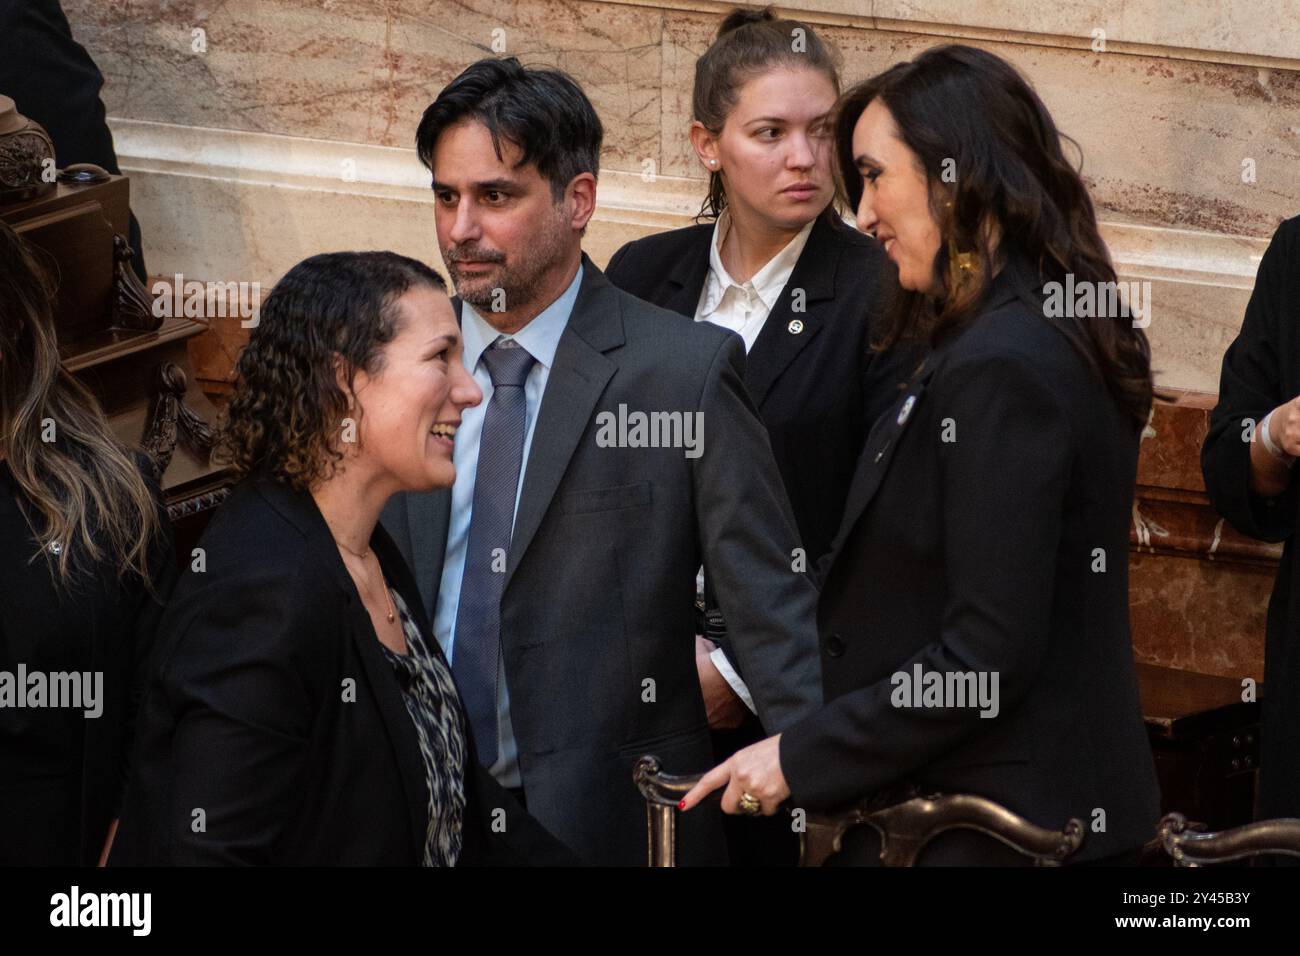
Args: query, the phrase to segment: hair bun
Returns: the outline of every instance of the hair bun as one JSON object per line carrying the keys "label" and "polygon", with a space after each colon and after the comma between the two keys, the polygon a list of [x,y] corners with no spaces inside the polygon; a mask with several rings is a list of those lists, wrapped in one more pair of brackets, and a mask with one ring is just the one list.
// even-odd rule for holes
{"label": "hair bun", "polygon": [[756,23],[773,22],[777,19],[770,6],[759,9],[748,7],[738,7],[733,9],[724,19],[718,29],[715,40],[741,27]]}

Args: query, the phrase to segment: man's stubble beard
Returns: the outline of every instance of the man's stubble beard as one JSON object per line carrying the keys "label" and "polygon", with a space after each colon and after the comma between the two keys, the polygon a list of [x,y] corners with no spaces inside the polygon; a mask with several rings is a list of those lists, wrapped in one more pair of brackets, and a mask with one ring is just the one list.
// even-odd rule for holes
{"label": "man's stubble beard", "polygon": [[[500,264],[495,276],[472,277],[473,285],[455,281],[455,271],[451,270],[457,294],[483,316],[489,315],[496,311],[515,311],[529,306],[542,292],[540,286],[542,277],[566,256],[565,234],[569,227],[556,215],[537,235],[526,251],[517,255],[513,264],[507,263]],[[499,310],[493,308],[499,304],[505,307]]]}

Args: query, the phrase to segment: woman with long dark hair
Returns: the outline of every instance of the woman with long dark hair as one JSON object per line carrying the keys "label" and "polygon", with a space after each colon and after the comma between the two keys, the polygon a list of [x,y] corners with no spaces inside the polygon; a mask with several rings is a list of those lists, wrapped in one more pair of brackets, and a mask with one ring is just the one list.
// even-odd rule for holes
{"label": "woman with long dark hair", "polygon": [[[835,121],[839,168],[862,230],[882,241],[903,289],[886,341],[921,336],[934,347],[922,368],[867,442],[849,496],[818,606],[828,704],[822,711],[712,770],[686,800],[688,807],[719,786],[727,812],[773,813],[784,800],[809,811],[837,809],[866,797],[929,791],[976,794],[995,800],[1041,826],[1058,828],[1075,816],[1088,828],[1078,860],[1130,860],[1150,835],[1158,813],[1158,790],[1137,696],[1128,622],[1127,548],[1139,439],[1153,400],[1148,345],[1125,307],[1106,314],[1059,301],[1064,285],[1106,294],[1116,279],[1081,177],[1066,159],[1052,117],[1028,84],[1006,61],[973,47],[944,45],[894,67],[847,93]],[[999,863],[1012,852],[984,836],[953,832],[935,840],[922,862]],[[874,860],[874,837],[858,830],[846,843],[846,859]]]}
{"label": "woman with long dark hair", "polygon": [[415,580],[377,518],[392,493],[450,485],[454,481],[453,446],[462,411],[482,397],[462,363],[460,332],[440,275],[416,260],[385,252],[318,254],[294,266],[269,293],[237,368],[237,385],[221,435],[221,455],[242,478],[199,540],[205,564],[182,575],[160,629],[158,664],[142,714],[136,765],[112,862],[134,864],[341,864],[442,866],[535,858],[568,859],[562,848],[480,767],[452,673],[429,629]]}
{"label": "woman with long dark hair", "polygon": [[55,289],[34,248],[0,222],[0,864],[62,865],[93,864],[106,852],[122,798],[133,723],[157,620],[175,573],[170,528],[150,462],[141,454],[133,454],[115,437],[93,393],[61,366],[53,314]]}

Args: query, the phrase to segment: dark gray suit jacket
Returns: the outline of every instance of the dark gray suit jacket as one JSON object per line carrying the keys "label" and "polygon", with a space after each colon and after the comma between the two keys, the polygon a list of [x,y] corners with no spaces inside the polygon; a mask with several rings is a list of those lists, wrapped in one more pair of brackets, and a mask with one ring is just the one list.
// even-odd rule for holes
{"label": "dark gray suit jacket", "polygon": [[[647,817],[631,771],[640,754],[656,753],[669,773],[703,772],[714,760],[695,664],[692,607],[697,567],[705,564],[730,627],[733,655],[768,732],[777,732],[821,706],[822,689],[815,619],[817,591],[791,555],[801,545],[770,445],[743,383],[745,351],[738,335],[648,304],[614,287],[584,254],[581,289],[554,359],[536,423],[508,560],[501,609],[501,635],[513,725],[529,812],[591,864],[645,865]],[[437,600],[448,527],[450,490],[395,496],[382,519],[413,568],[430,618]],[[701,412],[704,453],[688,459],[683,448],[601,447],[597,439],[602,411],[618,416],[622,405],[630,412]],[[685,814],[678,827],[678,860],[684,864],[726,861],[717,803]]]}

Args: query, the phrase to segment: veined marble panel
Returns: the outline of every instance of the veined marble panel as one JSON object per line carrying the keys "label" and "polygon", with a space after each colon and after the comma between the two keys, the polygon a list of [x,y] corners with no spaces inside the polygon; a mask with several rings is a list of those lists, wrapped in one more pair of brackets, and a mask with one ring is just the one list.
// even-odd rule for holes
{"label": "veined marble panel", "polygon": [[[1102,212],[1109,218],[1157,225],[1260,236],[1269,236],[1281,220],[1300,212],[1300,72],[1025,45],[970,41],[1011,61],[1031,80],[1062,131],[1077,140],[1082,152],[1082,171]],[[700,175],[700,167],[684,134],[689,124],[689,95],[695,59],[709,45],[717,17],[684,12],[668,20],[664,52],[663,171],[679,175]],[[844,85],[854,83],[943,41],[929,36],[883,30],[829,28],[818,32],[835,43],[844,55]],[[1248,168],[1255,181],[1242,181]]]}
{"label": "veined marble panel", "polygon": [[[1066,46],[1092,46],[1099,38],[1118,49],[1214,61],[1296,64],[1300,53],[1300,23],[1292,0],[1255,0],[1249,3],[1225,3],[1221,0],[1076,0],[1071,4],[1040,0],[798,0],[776,5],[782,15],[817,22],[842,22],[864,27]],[[629,5],[715,12],[728,9],[730,4],[716,0],[620,0]]]}
{"label": "veined marble panel", "polygon": [[401,147],[413,145],[418,119],[440,89],[468,64],[484,56],[515,55],[528,64],[558,67],[578,77],[607,125],[607,145],[615,155],[651,155],[659,133],[661,11],[610,3],[590,3],[583,0],[228,0],[218,3],[154,0],[64,0],[75,36],[86,46],[106,76],[104,99],[112,115],[171,123],[277,133]]}
{"label": "veined marble panel", "polygon": [[[105,100],[112,116],[407,148],[424,107],[468,62],[495,52],[517,54],[527,63],[560,66],[579,78],[607,126],[604,169],[638,173],[649,163],[668,177],[704,178],[686,137],[694,62],[707,46],[719,21],[719,13],[594,0],[234,0],[215,6],[159,0],[67,0],[69,19],[106,74]],[[1030,77],[1063,129],[1082,146],[1083,171],[1105,216],[1124,221],[1263,237],[1300,208],[1300,71],[987,40],[973,41],[1010,59]],[[845,53],[845,82],[854,82],[943,40],[940,36],[872,27],[900,21],[867,18],[851,25],[827,26],[821,31]],[[1002,17],[1022,28],[1040,21],[1016,19],[1023,4],[992,0],[969,6],[990,23]],[[957,6],[914,4],[917,17]],[[875,17],[907,6],[877,0]],[[1184,4],[1178,17],[1199,17],[1203,4]],[[205,52],[194,52],[194,29],[204,29]],[[1117,4],[1133,18],[1142,4]],[[1297,27],[1277,25],[1281,37]],[[1259,33],[1275,28],[1262,20]]]}

